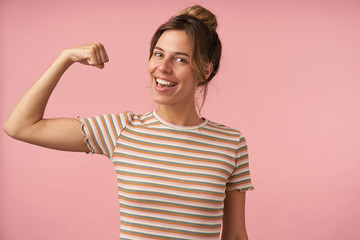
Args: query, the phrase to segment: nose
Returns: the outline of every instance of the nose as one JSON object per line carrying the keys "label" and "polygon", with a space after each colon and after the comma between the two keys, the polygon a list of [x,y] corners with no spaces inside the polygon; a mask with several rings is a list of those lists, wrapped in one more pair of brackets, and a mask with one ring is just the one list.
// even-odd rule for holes
{"label": "nose", "polygon": [[159,64],[158,69],[163,72],[166,73],[171,73],[172,69],[171,63],[171,59],[167,58],[163,58],[161,62]]}

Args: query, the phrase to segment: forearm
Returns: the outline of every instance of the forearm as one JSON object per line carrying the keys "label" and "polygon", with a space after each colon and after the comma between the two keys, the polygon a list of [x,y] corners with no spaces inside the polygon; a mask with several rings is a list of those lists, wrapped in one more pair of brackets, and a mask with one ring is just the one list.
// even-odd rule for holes
{"label": "forearm", "polygon": [[26,128],[30,126],[35,124],[42,119],[44,114],[47,103],[52,93],[58,82],[63,74],[73,62],[70,58],[66,51],[63,51],[51,65],[35,83],[31,87],[24,95],[17,104],[8,118],[4,125],[4,130],[11,136],[16,137],[21,129]]}

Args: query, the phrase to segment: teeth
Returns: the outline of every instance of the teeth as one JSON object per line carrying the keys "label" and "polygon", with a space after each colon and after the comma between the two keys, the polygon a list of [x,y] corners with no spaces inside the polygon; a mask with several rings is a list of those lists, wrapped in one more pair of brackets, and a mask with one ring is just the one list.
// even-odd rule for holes
{"label": "teeth", "polygon": [[169,86],[174,85],[175,85],[175,84],[169,81],[168,81],[161,79],[156,78],[156,81],[160,84]]}

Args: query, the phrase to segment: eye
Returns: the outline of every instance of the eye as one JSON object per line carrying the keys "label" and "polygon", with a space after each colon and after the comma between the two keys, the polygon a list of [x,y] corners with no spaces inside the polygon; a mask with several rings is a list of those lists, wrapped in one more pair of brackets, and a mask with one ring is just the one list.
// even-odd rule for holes
{"label": "eye", "polygon": [[158,52],[154,52],[153,56],[157,57],[161,57],[164,55],[162,53]]}
{"label": "eye", "polygon": [[183,63],[187,63],[187,62],[184,58],[178,57],[177,57],[174,59],[178,62]]}

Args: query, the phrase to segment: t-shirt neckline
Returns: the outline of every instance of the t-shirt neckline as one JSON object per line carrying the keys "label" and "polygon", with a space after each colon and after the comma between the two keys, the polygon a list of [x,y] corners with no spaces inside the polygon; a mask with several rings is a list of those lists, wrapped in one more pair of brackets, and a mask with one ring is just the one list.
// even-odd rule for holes
{"label": "t-shirt neckline", "polygon": [[171,128],[178,129],[189,130],[194,129],[198,129],[202,127],[208,123],[208,119],[204,119],[204,121],[200,124],[192,126],[186,126],[176,125],[166,121],[159,116],[156,112],[156,110],[155,110],[152,112],[155,118],[163,124]]}

